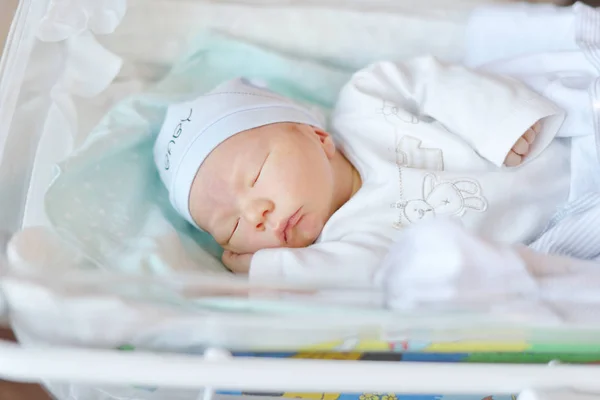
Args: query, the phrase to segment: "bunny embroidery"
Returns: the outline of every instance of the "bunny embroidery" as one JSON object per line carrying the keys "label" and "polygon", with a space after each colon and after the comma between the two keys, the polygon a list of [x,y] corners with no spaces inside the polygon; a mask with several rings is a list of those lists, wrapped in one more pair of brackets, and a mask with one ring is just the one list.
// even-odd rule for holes
{"label": "bunny embroidery", "polygon": [[450,181],[441,181],[434,174],[429,174],[424,177],[423,184],[423,193],[421,199],[415,199],[399,204],[403,216],[409,223],[413,223],[435,217],[438,215],[445,215],[462,216],[468,210],[483,212],[487,209],[488,203],[481,193],[481,188],[478,182],[474,180],[463,178]]}
{"label": "bunny embroidery", "polygon": [[419,118],[395,104],[384,100],[382,106],[380,110],[386,121],[394,125],[399,121],[410,124],[419,124]]}

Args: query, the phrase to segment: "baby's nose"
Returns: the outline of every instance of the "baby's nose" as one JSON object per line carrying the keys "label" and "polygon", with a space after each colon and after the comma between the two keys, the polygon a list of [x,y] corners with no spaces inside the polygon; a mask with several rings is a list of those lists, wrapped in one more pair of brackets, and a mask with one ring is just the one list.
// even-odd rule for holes
{"label": "baby's nose", "polygon": [[265,230],[268,217],[269,213],[273,211],[274,207],[273,202],[265,199],[256,199],[248,203],[245,212],[245,217],[251,224],[255,226],[257,230],[263,231]]}

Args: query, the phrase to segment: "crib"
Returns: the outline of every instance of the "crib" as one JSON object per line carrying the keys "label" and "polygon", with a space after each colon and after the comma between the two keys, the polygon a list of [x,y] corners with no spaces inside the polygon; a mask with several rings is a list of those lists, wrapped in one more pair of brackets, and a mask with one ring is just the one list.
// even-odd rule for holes
{"label": "crib", "polygon": [[[460,399],[568,397],[595,398],[600,388],[600,326],[546,326],[521,320],[497,321],[483,316],[393,315],[375,308],[346,308],[337,304],[315,305],[300,300],[291,316],[267,296],[261,308],[253,308],[231,293],[249,291],[245,281],[180,274],[127,275],[114,270],[61,268],[74,260],[64,237],[50,229],[43,198],[58,174],[54,166],[85,142],[86,136],[113,105],[162,77],[199,28],[207,28],[275,50],[313,59],[359,67],[373,58],[406,57],[427,51],[452,60],[460,59],[464,22],[470,9],[486,0],[403,2],[388,0],[369,1],[253,0],[211,1],[207,0],[20,0],[0,65],[0,227],[3,251],[0,260],[0,309],[21,343],[0,342],[0,378],[41,383],[59,400],[149,399],[251,399],[298,398],[332,400]],[[297,33],[305,20],[321,21],[333,18],[356,23],[351,27],[333,24],[325,43],[319,35],[302,39]],[[190,293],[202,299],[200,312],[172,294]],[[348,294],[375,297],[379,294],[356,288]],[[280,286],[268,290],[300,290],[305,288]],[[224,289],[228,296],[226,304],[217,302]],[[348,288],[326,288],[339,292]]]}

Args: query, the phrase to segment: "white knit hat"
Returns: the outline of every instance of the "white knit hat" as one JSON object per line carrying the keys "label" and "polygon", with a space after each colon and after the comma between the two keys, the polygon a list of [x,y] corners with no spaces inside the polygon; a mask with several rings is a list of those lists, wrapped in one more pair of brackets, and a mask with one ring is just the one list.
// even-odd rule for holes
{"label": "white knit hat", "polygon": [[189,198],[192,184],[198,170],[208,155],[222,142],[238,133],[254,128],[274,123],[289,122],[306,124],[321,128],[323,124],[316,115],[289,100],[253,83],[243,78],[238,78],[220,85],[209,93],[189,102],[176,104],[169,107],[163,124],[154,146],[154,159],[162,180],[168,190],[171,203],[177,212],[198,228],[189,211]]}

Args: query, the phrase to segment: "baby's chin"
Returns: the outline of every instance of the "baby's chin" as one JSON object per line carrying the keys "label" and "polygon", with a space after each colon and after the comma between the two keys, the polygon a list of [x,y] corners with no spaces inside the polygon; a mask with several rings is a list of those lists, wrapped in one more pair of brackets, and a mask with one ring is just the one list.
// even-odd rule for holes
{"label": "baby's chin", "polygon": [[282,247],[297,248],[302,248],[307,247],[315,243],[315,242],[317,238],[316,237],[308,236],[301,236],[303,237],[299,237]]}
{"label": "baby's chin", "polygon": [[282,244],[275,242],[272,243],[252,246],[236,247],[229,246],[223,249],[239,254],[252,254],[262,250],[281,248],[288,247],[292,246]]}
{"label": "baby's chin", "polygon": [[307,247],[314,243],[314,241],[292,241],[288,243],[279,243],[271,245],[265,246],[260,247],[253,251],[250,253],[254,253],[261,250],[271,249],[284,248],[302,248]]}
{"label": "baby's chin", "polygon": [[261,250],[281,248],[302,248],[307,247],[313,244],[317,240],[303,237],[301,238],[296,238],[288,243],[274,243],[267,245],[260,246],[254,247],[250,247],[242,249],[229,248],[225,249],[236,253],[240,254],[249,253],[255,253]]}

